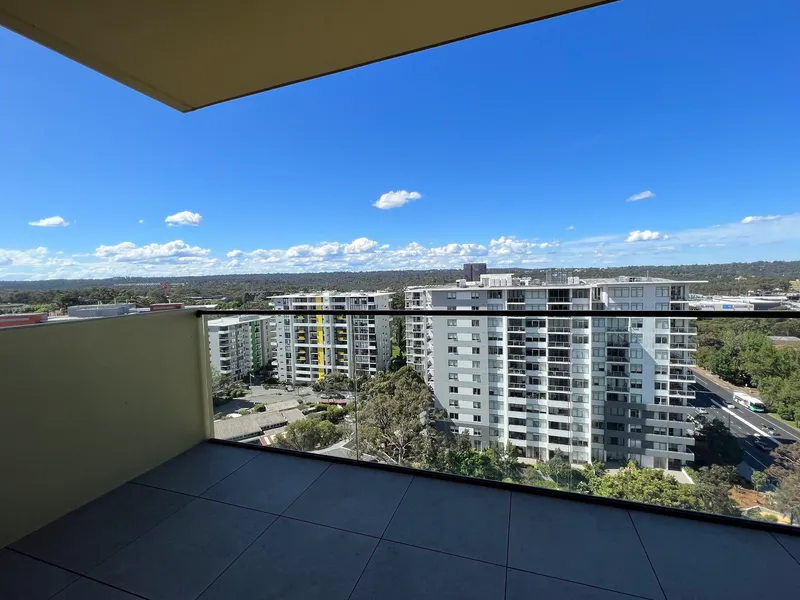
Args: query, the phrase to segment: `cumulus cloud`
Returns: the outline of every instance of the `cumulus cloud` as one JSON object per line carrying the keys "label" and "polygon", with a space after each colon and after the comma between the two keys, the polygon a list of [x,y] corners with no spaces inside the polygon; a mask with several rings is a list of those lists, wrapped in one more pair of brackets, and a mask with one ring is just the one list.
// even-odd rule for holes
{"label": "cumulus cloud", "polygon": [[37,221],[33,221],[28,223],[30,226],[43,227],[65,227],[70,224],[60,216],[54,216],[52,217],[43,218]]}
{"label": "cumulus cloud", "polygon": [[188,211],[182,211],[166,217],[164,222],[171,226],[199,226],[202,221],[202,217],[199,213],[195,213]]}
{"label": "cumulus cloud", "polygon": [[205,259],[211,254],[211,250],[189,245],[181,240],[177,240],[162,244],[153,243],[139,246],[131,242],[123,242],[112,246],[102,245],[96,248],[94,255],[95,257],[115,262],[146,263],[151,262],[191,262],[195,259]]}
{"label": "cumulus cloud", "polygon": [[772,221],[777,220],[783,218],[779,215],[769,215],[767,216],[748,216],[742,219],[741,222],[743,224],[748,224],[766,221]]}
{"label": "cumulus cloud", "polygon": [[421,194],[415,191],[409,192],[405,190],[400,190],[398,191],[391,191],[383,194],[373,205],[379,209],[387,210],[401,207],[410,202],[422,198]]}
{"label": "cumulus cloud", "polygon": [[651,190],[647,190],[642,192],[638,193],[626,198],[625,202],[633,202],[651,198],[656,196]]}
{"label": "cumulus cloud", "polygon": [[653,241],[663,239],[667,239],[668,236],[663,236],[660,232],[648,230],[640,231],[641,230],[636,230],[630,232],[625,242]]}

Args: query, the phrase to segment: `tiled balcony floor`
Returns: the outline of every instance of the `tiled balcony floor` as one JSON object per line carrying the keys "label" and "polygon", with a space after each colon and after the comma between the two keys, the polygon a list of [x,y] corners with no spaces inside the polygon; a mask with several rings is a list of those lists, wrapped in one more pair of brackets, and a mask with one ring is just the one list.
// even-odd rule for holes
{"label": "tiled balcony floor", "polygon": [[382,470],[257,450],[205,443],[0,551],[0,598],[77,600],[302,599],[540,599],[721,598],[796,597],[800,575],[800,537],[559,499]]}

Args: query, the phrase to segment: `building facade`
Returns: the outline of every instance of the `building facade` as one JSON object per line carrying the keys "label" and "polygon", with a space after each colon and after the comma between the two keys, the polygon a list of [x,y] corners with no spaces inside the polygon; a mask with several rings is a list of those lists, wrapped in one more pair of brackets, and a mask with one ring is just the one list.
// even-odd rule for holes
{"label": "building facade", "polygon": [[268,363],[271,358],[270,351],[270,317],[255,315],[245,315],[219,318],[208,321],[209,354],[212,367],[224,375],[228,375],[235,380],[241,380]]}
{"label": "building facade", "polygon": [[[452,311],[452,317],[406,316],[407,360],[433,388],[438,407],[447,411],[450,431],[469,434],[476,448],[486,448],[492,442],[516,444],[524,457],[547,460],[559,449],[578,464],[593,460],[624,463],[632,458],[644,467],[676,468],[693,459],[689,400],[694,397],[692,370],[696,346],[693,319],[670,318],[669,310],[687,310],[689,282],[634,277],[594,280],[567,277],[555,284],[506,275],[482,275],[477,283],[461,280],[452,286],[409,288],[406,292],[407,310],[434,309]],[[537,311],[570,310],[608,310],[608,317],[536,317]],[[530,317],[474,317],[472,310],[525,310]],[[614,317],[614,310],[664,310],[664,317]]]}
{"label": "building facade", "polygon": [[392,294],[388,292],[317,292],[307,294],[303,293],[272,297],[275,310],[358,310],[364,312],[363,316],[301,314],[297,315],[275,316],[275,353],[278,380],[302,383],[315,381],[334,371],[353,377],[365,374],[373,374],[388,367],[392,352],[389,316],[373,315],[370,311],[389,309]]}

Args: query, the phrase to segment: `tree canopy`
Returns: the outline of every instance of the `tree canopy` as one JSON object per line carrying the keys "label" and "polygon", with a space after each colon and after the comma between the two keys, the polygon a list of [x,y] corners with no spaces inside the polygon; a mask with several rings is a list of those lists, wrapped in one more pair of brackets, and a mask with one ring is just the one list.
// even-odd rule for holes
{"label": "tree canopy", "polygon": [[698,416],[697,420],[700,425],[695,435],[694,451],[696,464],[709,466],[714,465],[727,465],[736,466],[743,460],[744,454],[738,440],[730,431],[722,421],[715,419],[709,423],[702,416]]}

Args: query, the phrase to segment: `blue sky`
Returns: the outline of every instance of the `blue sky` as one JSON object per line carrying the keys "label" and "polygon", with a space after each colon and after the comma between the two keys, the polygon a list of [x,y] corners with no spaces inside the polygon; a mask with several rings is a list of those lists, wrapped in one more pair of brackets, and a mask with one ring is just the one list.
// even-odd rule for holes
{"label": "blue sky", "polygon": [[0,207],[0,279],[450,267],[474,259],[499,267],[702,263],[800,259],[800,46],[800,2],[771,0],[767,9],[748,0],[630,0],[493,34],[183,115],[5,30],[0,30]]}

